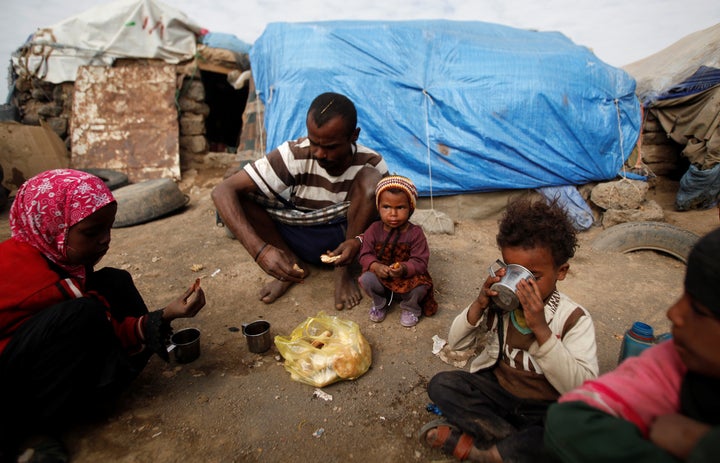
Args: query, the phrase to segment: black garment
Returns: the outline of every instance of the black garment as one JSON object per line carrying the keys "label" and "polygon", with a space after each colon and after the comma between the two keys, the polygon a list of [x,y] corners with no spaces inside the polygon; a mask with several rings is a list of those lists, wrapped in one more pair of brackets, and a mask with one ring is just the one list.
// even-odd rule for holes
{"label": "black garment", "polygon": [[[41,433],[56,434],[75,422],[96,416],[111,407],[120,394],[143,369],[152,353],[146,352],[131,356],[123,349],[106,314],[106,306],[90,296],[62,302],[37,313],[18,329],[0,356],[0,453],[11,454],[15,447],[28,435]],[[112,306],[111,312],[119,319],[129,316],[138,316],[147,313],[147,309],[128,272],[122,270],[106,268],[94,273],[88,278],[87,287],[100,293]]]}
{"label": "black garment", "polygon": [[438,373],[430,381],[427,391],[430,398],[438,407],[449,421],[474,438],[476,447],[483,449],[496,445],[500,454],[505,462],[528,462],[537,463],[551,460],[544,450],[543,437],[545,413],[552,402],[548,401],[521,399],[502,388],[491,370],[484,370],[474,373],[463,370],[456,370]]}
{"label": "black garment", "polygon": [[720,391],[720,379],[702,375],[695,372],[687,372],[683,378],[680,391],[680,410],[682,414],[696,420],[712,426],[716,426],[720,425],[720,401],[717,400],[718,391]]}

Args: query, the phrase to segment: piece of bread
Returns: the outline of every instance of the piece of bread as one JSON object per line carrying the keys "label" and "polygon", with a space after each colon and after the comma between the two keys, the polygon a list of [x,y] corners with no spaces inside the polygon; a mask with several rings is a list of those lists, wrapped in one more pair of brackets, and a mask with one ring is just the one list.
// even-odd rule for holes
{"label": "piece of bread", "polygon": [[342,257],[341,255],[331,256],[330,256],[326,254],[322,254],[320,257],[321,262],[326,263],[333,263],[338,260]]}
{"label": "piece of bread", "polygon": [[338,355],[334,360],[332,365],[334,370],[340,378],[346,379],[356,377],[359,373],[359,363],[360,359],[358,355],[355,355],[349,348],[348,351],[342,355]]}
{"label": "piece of bread", "polygon": [[324,332],[320,334],[318,338],[314,339],[311,343],[312,346],[317,348],[319,349],[323,347],[327,341],[332,335],[332,331],[326,330]]}

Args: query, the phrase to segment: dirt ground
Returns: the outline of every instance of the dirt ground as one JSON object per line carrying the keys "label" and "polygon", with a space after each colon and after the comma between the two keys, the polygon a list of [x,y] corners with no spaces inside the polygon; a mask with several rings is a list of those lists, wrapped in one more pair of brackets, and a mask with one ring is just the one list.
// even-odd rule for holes
{"label": "dirt ground", "polygon": [[[223,178],[221,169],[186,173],[180,188],[191,198],[188,207],[178,214],[138,226],[114,229],[111,250],[99,265],[129,269],[149,306],[157,309],[177,296],[200,275],[208,303],[196,318],[174,321],[175,330],[194,325],[202,331],[200,359],[188,364],[166,363],[155,356],[108,420],[66,431],[65,441],[75,462],[189,462],[288,461],[344,462],[447,461],[441,453],[421,447],[416,437],[419,427],[436,416],[427,411],[426,385],[435,372],[454,368],[432,353],[434,335],[445,338],[452,319],[475,297],[491,263],[499,257],[494,241],[498,217],[457,222],[455,235],[428,235],[431,250],[430,271],[435,281],[439,312],[410,329],[400,326],[397,306],[380,325],[368,320],[368,299],[352,310],[337,312],[333,309],[332,270],[318,267],[304,284],[293,287],[283,298],[270,306],[258,301],[257,292],[267,277],[252,261],[239,243],[227,237],[224,229],[215,226],[215,210],[209,197],[212,187]],[[623,332],[636,320],[644,320],[660,332],[666,331],[665,309],[680,295],[685,264],[658,252],[599,253],[588,246],[603,228],[596,227],[579,235],[580,244],[567,278],[558,288],[586,307],[595,319],[601,371],[615,367]],[[299,323],[322,310],[357,322],[372,347],[373,361],[370,371],[356,380],[341,382],[322,388],[333,400],[317,398],[314,387],[291,380],[274,345],[265,355],[251,354],[239,327],[259,318],[270,321],[272,335],[288,335]],[[666,221],[702,235],[719,225],[717,209],[676,213],[672,206],[678,183],[663,179],[648,194],[666,210]],[[7,211],[0,214],[0,239],[8,238]]]}

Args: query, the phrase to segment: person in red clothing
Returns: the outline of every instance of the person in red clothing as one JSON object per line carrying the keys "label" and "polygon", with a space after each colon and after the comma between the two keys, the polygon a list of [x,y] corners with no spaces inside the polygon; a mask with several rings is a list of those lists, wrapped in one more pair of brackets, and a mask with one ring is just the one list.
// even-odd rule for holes
{"label": "person in red clothing", "polygon": [[25,182],[18,191],[10,210],[11,238],[0,244],[0,401],[0,461],[6,461],[22,450],[24,439],[39,435],[49,437],[38,446],[48,452],[48,458],[41,461],[66,461],[58,434],[77,420],[96,416],[99,410],[108,410],[119,395],[143,369],[154,352],[168,361],[167,347],[172,330],[169,322],[176,318],[194,317],[205,304],[204,292],[197,283],[164,308],[149,312],[129,273],[123,270],[111,268],[93,269],[109,249],[111,228],[118,208],[114,197],[102,180],[85,172],[68,169],[58,169],[41,173]]}

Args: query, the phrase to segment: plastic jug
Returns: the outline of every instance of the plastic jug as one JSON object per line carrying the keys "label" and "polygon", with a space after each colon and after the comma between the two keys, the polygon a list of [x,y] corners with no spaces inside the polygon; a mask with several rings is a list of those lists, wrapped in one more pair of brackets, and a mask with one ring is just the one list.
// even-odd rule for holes
{"label": "plastic jug", "polygon": [[656,337],[653,330],[652,326],[637,320],[624,335],[618,360],[618,364],[628,357],[639,355],[642,351],[655,344],[671,338],[671,334],[667,332]]}

